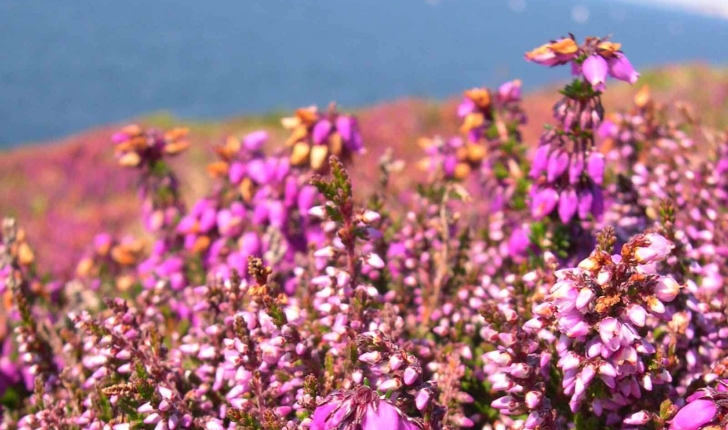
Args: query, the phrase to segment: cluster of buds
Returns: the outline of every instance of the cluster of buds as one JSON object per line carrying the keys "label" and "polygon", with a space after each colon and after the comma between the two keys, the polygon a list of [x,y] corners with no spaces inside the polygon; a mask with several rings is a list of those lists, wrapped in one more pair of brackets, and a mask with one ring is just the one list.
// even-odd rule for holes
{"label": "cluster of buds", "polygon": [[[438,385],[436,381],[432,380],[423,382],[422,377],[423,370],[417,357],[406,352],[393,340],[380,331],[376,330],[360,334],[357,339],[358,351],[363,352],[359,357],[359,361],[368,364],[370,372],[366,374],[361,374],[360,379],[365,377],[372,383],[376,385],[379,392],[392,393],[392,398],[396,401],[396,405],[404,410],[415,410],[425,418],[412,420],[418,423],[424,422],[429,428],[438,428],[440,419],[444,416],[446,409],[437,401]],[[458,380],[455,385],[460,385]]]}
{"label": "cluster of buds", "polygon": [[[494,94],[486,88],[475,88],[464,91],[464,97],[457,109],[457,116],[462,119],[461,132],[466,135],[468,142],[481,143],[483,139],[491,140],[495,137],[505,141],[509,133],[507,127],[510,123],[522,124],[526,122],[526,116],[520,106],[521,96],[521,80],[514,80],[503,83]],[[498,133],[494,136],[489,136],[489,129],[495,124]]]}
{"label": "cluster of buds", "polygon": [[187,137],[189,130],[185,128],[175,128],[164,133],[158,130],[152,129],[145,130],[138,125],[129,125],[113,135],[112,140],[115,145],[115,153],[119,164],[124,167],[145,168],[152,167],[164,157],[180,154],[189,148],[190,143]]}
{"label": "cluster of buds", "polygon": [[179,194],[179,185],[177,177],[168,169],[163,160],[167,156],[173,156],[182,153],[191,145],[187,137],[189,129],[181,128],[175,128],[163,133],[155,129],[145,130],[137,125],[129,125],[111,137],[115,145],[115,153],[120,165],[140,169],[143,173],[139,188],[139,195],[142,202],[142,214],[144,225],[149,232],[158,233],[164,231],[171,227],[184,210],[184,205]]}
{"label": "cluster of buds", "polygon": [[217,146],[213,149],[220,160],[210,163],[207,167],[208,172],[213,178],[226,179],[232,187],[236,187],[244,201],[248,202],[252,199],[254,192],[254,183],[249,171],[258,171],[259,168],[248,166],[252,161],[263,157],[262,148],[268,140],[268,134],[264,131],[257,131],[248,134],[241,139],[231,136],[222,144]]}
{"label": "cluster of buds", "polygon": [[480,166],[486,155],[487,151],[486,147],[479,143],[465,142],[461,137],[453,137],[446,139],[436,137],[432,139],[424,138],[419,139],[419,144],[424,150],[428,157],[419,162],[419,167],[436,177],[442,177],[446,179],[463,180],[467,178],[471,172]]}
{"label": "cluster of buds", "polygon": [[234,335],[223,339],[223,351],[224,361],[218,368],[219,375],[212,386],[206,386],[207,390],[218,390],[227,384],[230,388],[226,397],[232,407],[251,411],[262,419],[268,410],[273,411],[277,417],[284,418],[302,407],[298,402],[304,395],[304,376],[313,370],[305,364],[311,348],[311,341],[304,338],[299,332],[299,310],[295,301],[290,301],[269,278],[272,272],[269,267],[265,267],[260,259],[250,257],[247,271],[254,282],[249,284],[244,281],[240,286],[241,292],[247,294],[252,301],[245,311],[237,313],[231,320]]}
{"label": "cluster of buds", "polygon": [[[554,116],[558,123],[557,127],[546,130],[541,137],[540,145],[535,154],[530,175],[536,182],[531,192],[532,202],[532,214],[537,220],[548,215],[558,208],[558,216],[564,224],[576,217],[585,220],[591,215],[599,219],[604,212],[603,196],[601,188],[604,172],[604,157],[595,149],[595,132],[601,124],[604,113],[600,96],[605,78],[594,79],[594,62],[613,61],[613,76],[624,77],[619,71],[629,63],[619,49],[619,45],[589,37],[583,47],[578,47],[572,37],[543,46],[528,54],[527,59],[549,65],[565,64],[571,60],[575,71],[584,73],[585,80],[575,80],[563,90],[564,98],[554,106]],[[634,72],[627,81],[634,82],[638,75]]]}
{"label": "cluster of buds", "polygon": [[537,180],[531,192],[532,201],[531,208],[533,218],[540,219],[549,215],[555,210],[563,223],[569,223],[575,216],[585,221],[590,215],[598,218],[602,215],[604,208],[603,196],[601,188],[604,172],[604,158],[599,152],[594,151],[582,142],[573,142],[569,137],[559,133],[555,130],[549,130],[541,137],[541,144],[536,152],[531,169],[530,176]]}
{"label": "cluster of buds", "polygon": [[[560,358],[557,364],[564,374],[562,386],[565,395],[571,396],[569,404],[573,413],[579,411],[587,398],[593,395],[589,389],[597,377],[608,391],[603,395],[596,395],[588,404],[592,413],[601,416],[607,410],[607,424],[612,425],[623,419],[633,420],[619,416],[619,410],[643,397],[643,391],[652,392],[655,386],[671,382],[672,378],[666,368],[667,360],[656,345],[657,340],[648,333],[643,335],[643,327],[655,328],[667,311],[665,304],[674,301],[680,290],[679,284],[671,277],[657,275],[653,264],[667,259],[673,245],[659,234],[651,233],[637,236],[624,246],[620,255],[612,256],[600,247],[576,268],[556,271],[557,281],[551,288],[545,302],[534,306],[535,318],[525,324],[528,330],[540,330],[553,321],[560,336],[557,345]],[[645,422],[636,423],[624,421],[625,424],[644,424],[651,419],[645,414]],[[614,241],[605,234],[605,243]]]}
{"label": "cluster of buds", "polygon": [[[162,321],[159,314],[152,312],[152,316],[141,313],[122,299],[105,301],[113,314],[102,321],[95,320],[88,312],[72,313],[68,315],[75,327],[85,334],[82,346],[84,354],[80,363],[86,376],[78,381],[82,389],[88,390],[104,386],[103,393],[113,405],[136,410],[143,424],[154,425],[158,428],[190,428],[201,423],[195,419],[184,397],[185,391],[180,389],[179,384],[183,378],[174,367],[174,360],[170,360],[168,348],[163,343],[161,335],[155,326]],[[77,418],[76,425],[93,425],[94,411],[98,411],[92,402],[88,402],[86,412]],[[79,345],[68,344],[63,350],[70,355]],[[126,382],[114,384],[121,375]],[[144,312],[149,313],[152,308],[147,308]]]}
{"label": "cluster of buds", "polygon": [[[307,251],[308,244],[321,242],[323,234],[317,222],[309,217],[308,211],[316,200],[316,189],[305,183],[306,178],[299,169],[292,169],[288,157],[266,156],[261,150],[268,138],[267,132],[256,131],[240,139],[231,137],[222,145],[215,148],[220,160],[209,165],[207,170],[218,180],[212,193],[198,200],[176,224],[173,237],[164,238],[153,247],[153,252],[142,266],[148,289],[161,279],[169,282],[179,289],[185,281],[183,261],[174,255],[180,249],[200,259],[201,269],[213,276],[229,277],[234,269],[245,274],[248,256],[264,255],[267,261],[292,263],[295,253]],[[284,272],[293,267],[278,267]]]}
{"label": "cluster of buds", "polygon": [[487,130],[492,125],[493,117],[493,109],[491,95],[488,89],[484,88],[473,88],[464,92],[464,99],[459,105],[457,111],[458,117],[462,118],[461,132],[465,134],[469,142],[479,143]]}
{"label": "cluster of buds", "polygon": [[621,50],[621,44],[612,42],[605,38],[587,37],[581,47],[576,41],[573,35],[569,37],[549,42],[525,54],[526,60],[550,67],[571,63],[574,74],[581,75],[590,83],[594,90],[599,92],[604,90],[607,75],[611,76],[616,79],[632,83],[636,82],[639,76],[627,58]]}
{"label": "cluster of buds", "polygon": [[298,109],[293,117],[283,118],[282,123],[284,127],[291,130],[291,134],[285,144],[292,147],[290,159],[292,165],[297,166],[310,165],[311,169],[318,172],[327,170],[327,158],[332,155],[344,161],[348,161],[352,154],[364,152],[363,142],[356,118],[350,115],[338,113],[333,102],[325,114],[319,113],[318,109],[314,106]]}
{"label": "cluster of buds", "polygon": [[[615,163],[615,170],[624,167],[631,171],[642,149],[648,138],[652,138],[655,131],[653,113],[655,105],[651,99],[649,87],[645,85],[635,96],[633,100],[634,107],[631,112],[610,114],[601,124],[598,130],[598,134],[603,140],[602,144],[608,160]],[[625,163],[619,163],[622,159]]]}
{"label": "cluster of buds", "polygon": [[[247,257],[251,255],[266,255],[267,261],[290,260],[294,252],[305,252],[309,243],[321,243],[322,233],[317,222],[311,221],[308,211],[316,201],[316,189],[305,183],[307,176],[298,169],[292,168],[289,158],[262,154],[261,149],[268,137],[265,132],[259,131],[248,134],[240,141],[229,138],[225,145],[216,149],[222,160],[209,166],[209,170],[221,179],[220,184],[223,191],[198,202],[205,207],[201,213],[207,222],[183,219],[180,225],[186,242],[194,243],[193,237],[207,237],[203,260],[206,266],[226,278],[233,268],[244,274]],[[206,231],[195,231],[195,226],[204,227]],[[224,193],[231,189],[233,193]]]}
{"label": "cluster of buds", "polygon": [[109,234],[104,233],[94,236],[93,245],[88,255],[79,262],[76,269],[76,276],[83,280],[88,280],[90,288],[97,290],[104,281],[110,281],[119,291],[126,291],[132,286],[136,279],[134,269],[142,260],[145,250],[145,245],[143,241],[130,237],[125,237],[120,240],[116,240]]}
{"label": "cluster of buds", "polygon": [[[358,360],[369,365],[374,377],[370,378],[370,382],[376,382],[377,389],[383,392],[410,388],[421,384],[422,370],[416,357],[402,350],[383,333],[376,331],[372,332],[366,332],[358,336],[357,340],[358,350],[363,351]],[[423,407],[427,405],[417,405]]]}
{"label": "cluster of buds", "polygon": [[[5,343],[0,360],[3,383],[24,381],[27,389],[32,387],[34,382],[40,385],[40,392],[53,386],[57,380],[59,366],[62,362],[60,357],[56,357],[46,335],[36,323],[31,299],[36,293],[39,297],[44,291],[42,285],[31,277],[31,271],[35,256],[28,244],[25,232],[17,226],[17,221],[6,217],[2,222],[0,234],[0,290],[3,294],[2,315],[2,325],[7,324],[9,318],[18,319],[20,323],[14,329],[17,352],[23,367],[17,370],[7,339]],[[18,373],[14,375],[8,375],[13,369]],[[0,387],[4,392],[7,387]],[[7,326],[1,328],[7,331]],[[4,336],[9,335],[5,331]]]}
{"label": "cluster of buds", "polygon": [[[504,420],[513,428],[537,429],[542,428],[554,428],[559,417],[546,389],[550,381],[552,354],[544,345],[554,341],[554,336],[546,330],[530,332],[525,326],[522,315],[526,312],[514,291],[515,277],[511,276],[508,280],[509,285],[504,288],[489,288],[488,297],[480,307],[480,312],[486,323],[480,332],[483,339],[495,348],[482,355],[483,371],[491,385],[493,391],[507,393],[492,401],[491,406],[505,416]],[[519,282],[534,289],[537,295],[541,295],[539,286],[533,283],[537,276],[533,273],[523,277]],[[525,419],[515,419],[519,415],[526,415]]]}

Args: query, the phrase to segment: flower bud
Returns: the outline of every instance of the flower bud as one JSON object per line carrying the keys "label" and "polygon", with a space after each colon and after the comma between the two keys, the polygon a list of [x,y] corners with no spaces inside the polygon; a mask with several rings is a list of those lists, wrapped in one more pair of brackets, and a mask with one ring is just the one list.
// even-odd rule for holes
{"label": "flower bud", "polygon": [[326,211],[324,206],[313,206],[315,207],[311,207],[308,211],[308,215],[319,218],[325,218],[326,216]]}
{"label": "flower bud", "polygon": [[526,406],[530,409],[534,409],[538,407],[541,402],[543,396],[541,392],[535,391],[531,391],[525,394],[525,400]]}
{"label": "flower bud", "polygon": [[419,391],[415,399],[415,404],[418,410],[422,411],[429,405],[432,395],[428,389],[424,388]]}
{"label": "flower bud", "polygon": [[666,258],[674,247],[672,243],[659,234],[652,233],[644,236],[649,241],[649,245],[641,247],[637,247],[634,252],[635,258],[639,264],[643,264],[661,261]]}
{"label": "flower bud", "polygon": [[380,361],[381,359],[381,353],[377,351],[371,351],[373,352],[368,352],[363,354],[359,356],[359,360],[368,364],[374,364]]}
{"label": "flower bud", "polygon": [[380,214],[376,212],[369,210],[365,210],[361,217],[361,218],[364,223],[371,224],[378,222],[381,218]]}
{"label": "flower bud", "polygon": [[314,257],[319,258],[331,258],[335,255],[335,251],[333,247],[329,246],[320,249],[314,252]]}
{"label": "flower bud", "polygon": [[412,367],[407,367],[404,372],[403,377],[404,382],[406,385],[410,385],[414,384],[417,380],[419,376],[419,373]]}
{"label": "flower bud", "polygon": [[655,287],[655,293],[658,299],[659,299],[663,302],[669,302],[673,301],[679,292],[680,288],[679,284],[672,278],[668,276],[664,276],[659,279]]}
{"label": "flower bud", "polygon": [[380,256],[374,253],[369,253],[365,258],[365,263],[376,269],[380,269],[384,268],[385,265],[383,260],[382,260]]}

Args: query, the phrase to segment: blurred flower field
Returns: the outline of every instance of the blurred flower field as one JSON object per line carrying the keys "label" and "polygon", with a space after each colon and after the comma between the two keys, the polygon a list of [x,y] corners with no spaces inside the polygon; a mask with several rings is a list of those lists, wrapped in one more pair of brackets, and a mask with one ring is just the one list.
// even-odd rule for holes
{"label": "blurred flower field", "polygon": [[495,87],[464,89],[462,96],[444,101],[406,99],[352,111],[343,106],[303,107],[291,112],[197,124],[162,114],[90,131],[63,140],[7,151],[0,161],[0,292],[4,296],[0,317],[0,429],[247,429],[284,430],[460,429],[659,429],[688,430],[728,428],[728,71],[697,63],[636,72],[619,43],[597,38],[576,39],[572,36],[549,42],[524,55],[535,66],[561,67],[568,83],[524,94],[519,79]]}

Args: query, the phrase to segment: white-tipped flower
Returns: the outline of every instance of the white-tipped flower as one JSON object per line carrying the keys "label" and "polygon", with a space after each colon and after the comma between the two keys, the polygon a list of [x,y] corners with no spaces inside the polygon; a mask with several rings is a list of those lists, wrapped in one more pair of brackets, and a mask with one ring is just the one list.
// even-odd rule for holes
{"label": "white-tipped flower", "polygon": [[319,258],[330,258],[334,257],[335,253],[335,252],[334,248],[330,246],[325,247],[315,251],[314,253],[314,257]]}
{"label": "white-tipped flower", "polygon": [[380,214],[376,212],[369,210],[365,210],[361,217],[362,221],[365,223],[370,224],[378,222],[381,218]]}
{"label": "white-tipped flower", "polygon": [[152,403],[148,402],[139,407],[137,410],[137,412],[142,413],[149,413],[155,411],[155,408],[150,404]]}
{"label": "white-tipped flower", "polygon": [[402,382],[397,378],[393,378],[386,380],[379,384],[378,388],[379,390],[384,392],[401,388],[402,384]]}
{"label": "white-tipped flower", "polygon": [[385,264],[383,260],[378,255],[374,253],[369,253],[365,258],[365,263],[376,269],[380,269],[384,268]]}
{"label": "white-tipped flower", "polygon": [[374,364],[380,361],[382,357],[381,358],[381,353],[377,351],[371,351],[373,352],[368,352],[360,355],[359,360],[365,363],[370,364]]}
{"label": "white-tipped flower", "polygon": [[308,210],[308,214],[313,217],[321,218],[325,218],[327,214],[324,206],[313,206]]}
{"label": "white-tipped flower", "polygon": [[642,264],[655,262],[664,260],[669,254],[674,247],[674,244],[659,234],[653,233],[645,235],[645,239],[649,240],[649,245],[645,247],[637,247],[634,254],[637,261]]}
{"label": "white-tipped flower", "polygon": [[172,390],[167,387],[161,386],[159,386],[158,389],[159,393],[162,397],[162,398],[167,400],[172,398],[173,394]]}
{"label": "white-tipped flower", "polygon": [[679,292],[680,286],[674,279],[668,276],[660,278],[657,283],[655,287],[655,294],[661,301],[665,302],[669,302],[673,301]]}

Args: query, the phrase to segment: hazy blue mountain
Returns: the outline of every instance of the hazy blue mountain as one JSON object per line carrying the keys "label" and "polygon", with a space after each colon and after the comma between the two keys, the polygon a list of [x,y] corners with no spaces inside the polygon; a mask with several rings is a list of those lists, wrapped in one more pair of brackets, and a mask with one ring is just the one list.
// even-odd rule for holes
{"label": "hazy blue mountain", "polygon": [[[0,146],[61,136],[92,126],[126,119],[164,108],[184,117],[212,118],[282,109],[337,100],[342,106],[362,106],[407,95],[445,97],[472,85],[495,85],[506,79],[521,77],[528,89],[564,76],[564,70],[550,71],[523,61],[523,52],[571,30],[578,36],[613,34],[637,67],[699,59],[721,62],[728,60],[728,21],[603,0],[442,0],[435,4],[420,0],[217,0],[208,3],[195,0],[77,0],[0,0]],[[578,24],[573,16],[583,19],[588,8],[588,22]]]}

